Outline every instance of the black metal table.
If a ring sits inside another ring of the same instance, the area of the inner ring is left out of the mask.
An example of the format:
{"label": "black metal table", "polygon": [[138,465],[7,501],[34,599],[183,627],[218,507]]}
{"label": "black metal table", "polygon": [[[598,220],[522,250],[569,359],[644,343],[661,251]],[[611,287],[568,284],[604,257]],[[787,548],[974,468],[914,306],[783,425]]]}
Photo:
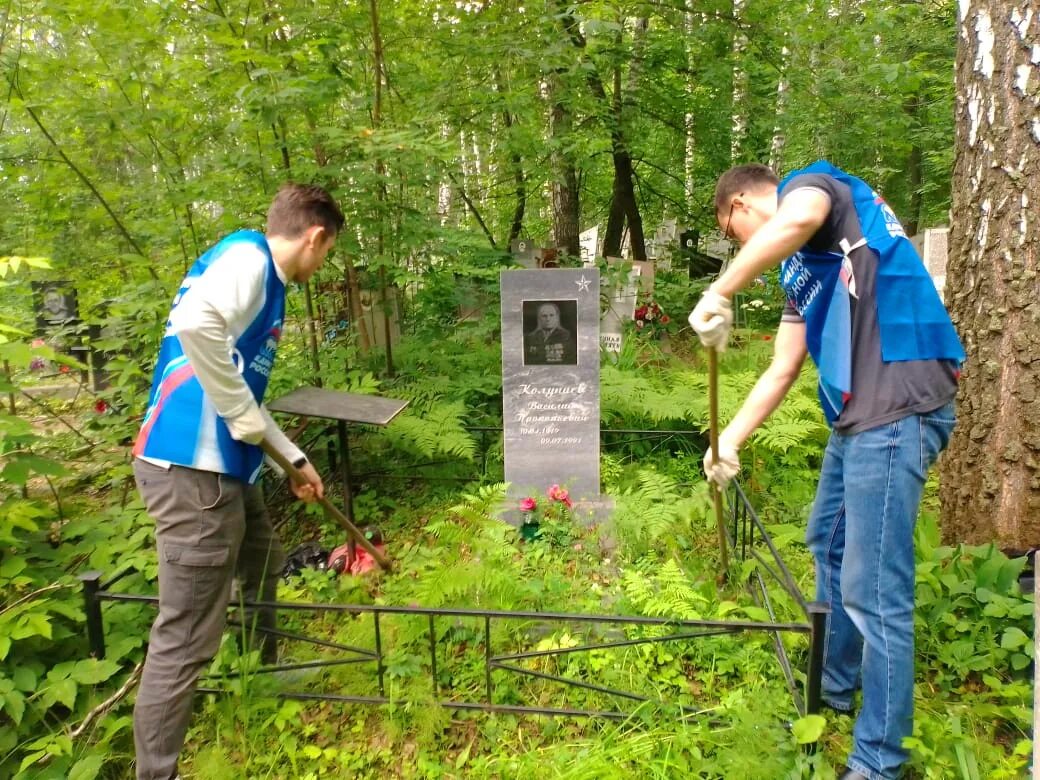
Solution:
{"label": "black metal table", "polygon": [[353,423],[386,426],[409,404],[407,400],[393,399],[369,395],[330,390],[314,387],[301,387],[267,404],[269,411],[334,420],[337,424],[346,517],[355,523],[353,510],[349,452],[348,423]]}

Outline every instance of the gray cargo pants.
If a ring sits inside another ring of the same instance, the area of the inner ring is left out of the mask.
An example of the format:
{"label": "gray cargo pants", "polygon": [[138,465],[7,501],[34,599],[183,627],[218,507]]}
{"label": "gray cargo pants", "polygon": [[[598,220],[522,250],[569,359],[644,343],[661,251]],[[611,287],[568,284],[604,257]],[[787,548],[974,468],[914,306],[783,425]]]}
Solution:
{"label": "gray cargo pants", "polygon": [[[137,780],[170,780],[177,775],[177,764],[188,726],[198,676],[218,650],[225,625],[233,577],[238,574],[244,599],[275,600],[277,579],[284,562],[284,552],[267,513],[261,488],[224,475],[177,466],[165,469],[138,459],[134,461],[134,477],[149,514],[155,519],[159,567],[159,613],[151,629],[147,654],[134,710],[134,730]],[[261,610],[255,619],[258,625],[275,626],[273,610]],[[273,660],[274,637],[262,649],[266,660]]]}

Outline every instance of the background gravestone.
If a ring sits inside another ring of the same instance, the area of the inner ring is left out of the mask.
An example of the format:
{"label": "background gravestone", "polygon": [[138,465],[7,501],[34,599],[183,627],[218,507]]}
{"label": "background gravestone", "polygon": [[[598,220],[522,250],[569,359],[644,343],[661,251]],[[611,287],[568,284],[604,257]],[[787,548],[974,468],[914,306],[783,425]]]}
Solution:
{"label": "background gravestone", "polygon": [[944,292],[948,251],[948,240],[949,228],[941,227],[928,229],[914,236],[911,240],[922,259],[942,300],[944,298]]}
{"label": "background gravestone", "polygon": [[359,292],[360,311],[357,316],[364,320],[372,346],[385,350],[387,338],[387,324],[389,321],[390,342],[392,348],[400,339],[400,315],[395,287],[386,286],[387,301],[384,302],[383,291],[374,285],[370,287],[362,287]]}
{"label": "background gravestone", "polygon": [[621,321],[612,312],[608,310],[601,319],[600,328],[600,342],[602,347],[606,352],[614,357],[614,362],[617,363],[617,357],[620,353],[623,345],[623,327]]}
{"label": "background gravestone", "polygon": [[501,277],[503,394],[505,477],[510,484],[509,497],[514,504],[525,496],[544,497],[548,487],[556,483],[568,489],[576,502],[600,500],[599,470],[600,430],[599,384],[600,349],[599,342],[599,270],[582,268],[529,271],[523,270],[503,271]]}
{"label": "background gravestone", "polygon": [[690,230],[680,234],[680,253],[688,264],[690,278],[695,279],[715,275],[723,269],[729,258],[732,251],[732,244],[721,233],[713,232],[702,238],[697,230]]}
{"label": "background gravestone", "polygon": [[[656,260],[658,269],[662,271],[671,271],[674,251],[678,238],[678,228],[676,219],[669,219],[662,222],[655,231],[653,239],[654,253],[652,259]],[[648,248],[648,257],[650,256]]]}
{"label": "background gravestone", "polygon": [[655,281],[655,263],[653,260],[641,261],[632,260],[633,269],[638,269],[638,292],[640,292],[645,296],[652,297],[654,291]]}
{"label": "background gravestone", "polygon": [[537,251],[532,240],[528,238],[519,238],[513,240],[510,244],[510,252],[516,263],[530,269],[537,268]]}
{"label": "background gravestone", "polygon": [[598,253],[598,225],[579,233],[579,240],[581,259],[583,266],[595,266]]}

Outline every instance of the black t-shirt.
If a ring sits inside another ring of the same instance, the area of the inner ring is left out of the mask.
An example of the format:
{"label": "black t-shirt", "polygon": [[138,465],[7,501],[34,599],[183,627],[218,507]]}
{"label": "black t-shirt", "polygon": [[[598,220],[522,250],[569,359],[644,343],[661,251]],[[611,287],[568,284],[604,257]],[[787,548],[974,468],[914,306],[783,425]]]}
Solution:
{"label": "black t-shirt", "polygon": [[[851,251],[852,275],[849,286],[850,290],[852,340],[851,351],[851,395],[834,424],[835,431],[846,434],[857,433],[914,414],[926,413],[949,403],[956,396],[958,367],[954,361],[943,360],[883,361],[877,315],[876,278],[878,255],[865,245]],[[789,181],[780,193],[780,199],[798,189],[809,188],[820,191],[830,199],[831,209],[826,221],[806,244],[813,251],[842,253],[841,242],[845,238],[849,245],[855,245],[863,236],[849,186],[825,174],[802,174]],[[782,321],[803,322],[802,317],[789,300],[782,315]]]}

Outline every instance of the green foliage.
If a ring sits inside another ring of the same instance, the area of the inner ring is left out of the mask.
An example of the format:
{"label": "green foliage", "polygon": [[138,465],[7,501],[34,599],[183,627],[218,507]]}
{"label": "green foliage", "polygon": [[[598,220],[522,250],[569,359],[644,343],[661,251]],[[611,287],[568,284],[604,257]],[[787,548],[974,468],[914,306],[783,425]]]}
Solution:
{"label": "green foliage", "polygon": [[[497,281],[510,237],[550,244],[559,153],[575,161],[583,225],[604,224],[613,199],[615,142],[631,154],[643,225],[674,215],[684,226],[713,229],[712,187],[716,176],[734,161],[776,159],[784,171],[823,156],[871,180],[901,215],[926,225],[946,218],[952,160],[954,4],[834,4],[745,3],[734,15],[664,4],[589,2],[517,9],[501,3],[381,3],[383,102],[375,112],[371,6],[315,0],[259,14],[242,4],[38,3],[13,0],[0,61],[6,80],[0,175],[8,205],[0,219],[0,355],[13,366],[0,391],[18,391],[32,357],[60,360],[60,348],[30,346],[31,302],[25,279],[68,279],[76,286],[85,321],[102,327],[112,387],[100,395],[112,413],[93,415],[82,400],[53,410],[81,427],[80,434],[4,409],[0,422],[0,776],[118,777],[130,750],[125,704],[73,739],[89,710],[118,686],[141,655],[150,610],[130,604],[106,605],[108,661],[85,662],[77,572],[129,572],[117,589],[147,591],[156,577],[150,522],[131,494],[125,448],[137,427],[170,300],[187,267],[215,238],[243,226],[260,228],[272,192],[287,177],[332,186],[350,225],[314,285],[320,330],[338,322],[349,263],[367,282],[384,274],[402,293],[404,340],[394,348],[395,378],[378,350],[362,355],[353,329],[310,351],[303,295],[294,291],[271,397],[320,378],[325,387],[407,398],[410,408],[385,430],[351,432],[359,467],[418,458],[441,461],[435,476],[470,476],[479,454],[483,481],[500,480],[501,442],[495,434],[482,448],[470,426],[496,427],[502,422]],[[505,496],[502,485],[469,486],[460,494],[370,485],[357,499],[360,514],[390,524],[400,575],[361,581],[310,573],[284,592],[322,600],[598,611],[623,606],[658,615],[758,616],[743,594],[715,591],[713,515],[699,466],[709,416],[703,353],[688,344],[684,319],[699,289],[678,271],[659,274],[654,296],[671,318],[668,343],[631,338],[601,377],[605,427],[683,431],[693,436],[605,442],[601,476],[618,503],[611,526],[598,530],[550,527],[553,544],[520,544],[515,531],[495,517]],[[210,705],[192,740],[190,765],[200,777],[445,776],[830,777],[824,756],[805,757],[797,742],[847,738],[816,719],[797,720],[790,734],[761,703],[785,696],[759,642],[728,640],[563,660],[561,668],[590,681],[656,672],[666,693],[710,700],[724,727],[680,723],[648,706],[622,725],[529,722],[500,717],[453,721],[428,705],[369,715],[251,697]],[[925,518],[920,531],[918,639],[923,680],[912,762],[922,777],[1012,776],[1025,762],[1031,601],[1013,586],[1020,565],[987,548],[940,548]],[[815,375],[807,369],[786,401],[744,448],[744,481],[804,586],[812,579],[800,532],[826,430],[815,402]],[[720,416],[730,420],[766,362],[781,295],[770,278],[738,302],[738,349],[721,356]],[[424,700],[410,679],[425,661],[426,623],[403,620],[385,628],[396,649],[387,669],[391,684]],[[357,622],[292,619],[333,639],[371,642],[370,628]],[[444,625],[435,640],[446,661],[481,639],[470,625]],[[440,668],[441,682],[479,691],[482,670],[462,662]],[[496,638],[523,647],[579,641],[573,632],[538,637],[523,627]],[[504,701],[547,695],[539,689],[501,685]],[[217,667],[249,664],[226,648]]]}
{"label": "green foliage", "polygon": [[918,645],[918,655],[935,671],[937,684],[952,688],[963,686],[983,675],[989,687],[1000,688],[1002,683],[990,673],[996,667],[1011,670],[1010,678],[1026,678],[1033,661],[1032,622],[1034,605],[1030,594],[1020,593],[1018,578],[1027,562],[1025,558],[1009,559],[992,545],[945,547],[939,543],[939,533],[933,516],[926,512],[918,522],[916,540],[918,554],[917,579],[918,630],[928,626],[930,630],[920,632],[928,638]]}
{"label": "green foliage", "polygon": [[[94,478],[121,472],[108,446],[124,435],[126,419],[115,413],[110,424],[88,424],[79,429],[82,411],[43,405],[53,419],[64,421],[62,428],[39,425],[39,420],[25,414],[23,398],[20,406],[0,412],[0,448],[4,460],[0,483],[0,776],[26,778],[94,778],[110,750],[98,746],[125,739],[130,723],[116,711],[100,726],[78,728],[108,688],[122,681],[128,667],[141,656],[147,616],[139,607],[111,608],[106,613],[108,652],[105,660],[88,659],[83,638],[83,604],[76,573],[92,568],[114,574],[118,568],[129,574],[120,587],[141,587],[143,581],[134,572],[155,569],[154,554],[142,555],[143,549],[151,547],[150,522],[137,505],[125,508],[115,504],[91,513],[74,499],[61,501],[62,486],[80,478],[84,463],[73,464],[69,451],[87,449]],[[30,345],[26,339],[9,339],[0,344],[1,355],[10,363],[12,376],[5,390],[16,393],[22,380],[32,381],[27,371],[31,358],[57,358],[52,348]],[[46,265],[40,262],[11,263],[3,272]]]}

